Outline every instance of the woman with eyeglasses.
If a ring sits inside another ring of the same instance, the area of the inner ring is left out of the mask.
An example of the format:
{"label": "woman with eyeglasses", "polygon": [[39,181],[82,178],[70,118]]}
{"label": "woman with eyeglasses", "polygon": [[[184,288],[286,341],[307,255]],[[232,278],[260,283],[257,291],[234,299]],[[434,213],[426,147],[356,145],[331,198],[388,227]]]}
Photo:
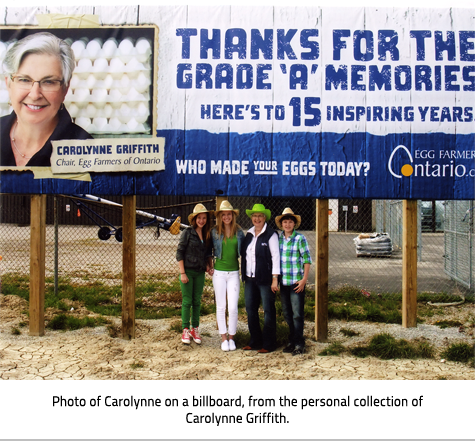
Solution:
{"label": "woman with eyeglasses", "polygon": [[51,166],[52,141],[66,139],[92,139],[92,136],[83,129],[72,122],[71,116],[65,108],[63,102],[68,91],[69,85],[75,65],[74,53],[68,43],[49,33],[38,33],[27,36],[15,43],[7,52],[4,59],[3,68],[6,83],[13,111],[10,115],[0,118],[0,143],[1,151],[0,166]]}

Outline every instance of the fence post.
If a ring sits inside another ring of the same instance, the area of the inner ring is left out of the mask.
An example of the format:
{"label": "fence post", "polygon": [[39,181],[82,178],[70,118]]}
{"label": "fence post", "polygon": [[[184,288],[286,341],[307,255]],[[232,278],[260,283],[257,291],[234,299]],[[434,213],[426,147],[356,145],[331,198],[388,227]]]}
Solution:
{"label": "fence post", "polygon": [[315,281],[315,337],[318,342],[326,342],[328,335],[328,279],[329,257],[328,222],[328,199],[318,199],[316,207],[316,258]]}
{"label": "fence post", "polygon": [[43,336],[45,331],[44,321],[45,283],[45,256],[46,234],[46,195],[31,195],[30,210],[31,217],[30,228],[30,285],[29,308],[29,335],[34,336]]}
{"label": "fence post", "polygon": [[122,266],[123,275],[122,286],[122,338],[129,340],[135,338],[135,291],[136,257],[135,253],[136,241],[136,195],[131,196],[123,196],[123,208],[122,223],[123,227]]}
{"label": "fence post", "polygon": [[405,328],[416,327],[417,323],[417,234],[418,230],[417,219],[417,200],[403,200],[403,244],[402,297],[402,326]]}

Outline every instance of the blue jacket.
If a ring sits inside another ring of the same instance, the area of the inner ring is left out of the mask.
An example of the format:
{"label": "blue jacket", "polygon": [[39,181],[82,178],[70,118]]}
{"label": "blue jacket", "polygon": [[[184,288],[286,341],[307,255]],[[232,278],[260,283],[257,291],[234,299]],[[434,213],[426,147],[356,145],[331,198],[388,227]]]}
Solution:
{"label": "blue jacket", "polygon": [[[222,244],[224,239],[224,235],[222,233],[219,237],[216,227],[211,229],[211,236],[213,244],[214,252],[214,256],[219,259],[223,258],[222,257]],[[245,235],[242,229],[238,227],[236,237],[237,235],[238,249],[238,256],[241,251],[241,244],[245,237]]]}

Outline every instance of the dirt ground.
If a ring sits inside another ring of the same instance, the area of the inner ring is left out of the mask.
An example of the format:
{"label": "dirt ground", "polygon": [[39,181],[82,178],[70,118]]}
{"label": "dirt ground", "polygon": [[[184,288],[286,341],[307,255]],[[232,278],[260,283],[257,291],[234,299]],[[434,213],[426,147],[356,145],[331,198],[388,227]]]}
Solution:
{"label": "dirt ground", "polygon": [[[202,345],[183,345],[179,334],[170,328],[179,319],[147,320],[136,320],[136,338],[130,341],[120,339],[120,318],[109,318],[111,325],[68,332],[47,330],[45,336],[37,337],[29,336],[26,316],[22,311],[27,309],[27,302],[16,296],[0,294],[0,379],[51,379],[55,380],[70,379],[74,380],[89,379],[109,380],[138,379],[154,379],[173,380],[180,379],[293,380],[326,379],[349,380],[435,380],[439,379],[458,380],[475,380],[474,365],[441,360],[439,356],[430,360],[381,360],[374,358],[360,359],[345,353],[339,356],[321,356],[317,355],[329,344],[314,342],[314,324],[306,323],[307,350],[304,355],[294,357],[283,353],[281,348],[271,354],[260,354],[239,349],[233,352],[222,352],[214,314],[202,317],[200,326],[203,336]],[[457,327],[442,329],[431,324],[420,324],[417,328],[405,329],[398,325],[346,322],[331,320],[329,327],[329,342],[339,341],[347,346],[361,344],[370,339],[374,334],[385,332],[404,339],[424,338],[429,341],[439,353],[443,347],[457,341],[474,342],[473,327],[462,331]],[[465,304],[460,307],[447,308],[445,318],[453,316],[462,319],[475,314],[475,304]],[[359,336],[348,338],[340,334],[341,327],[359,332]],[[76,308],[71,312],[76,315],[93,315],[84,308]],[[239,320],[239,328],[246,331],[246,320]],[[46,320],[52,315],[46,313]]]}

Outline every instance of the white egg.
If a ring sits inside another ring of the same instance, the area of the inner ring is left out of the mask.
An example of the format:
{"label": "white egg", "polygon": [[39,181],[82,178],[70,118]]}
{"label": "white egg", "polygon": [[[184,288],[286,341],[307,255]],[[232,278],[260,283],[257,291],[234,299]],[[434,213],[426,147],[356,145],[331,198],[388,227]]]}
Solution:
{"label": "white egg", "polygon": [[106,76],[109,70],[109,65],[107,59],[103,58],[99,58],[94,61],[93,71],[96,78],[99,79],[105,79]]}
{"label": "white egg", "polygon": [[86,43],[82,40],[77,40],[71,45],[71,49],[73,50],[76,60],[80,59],[86,47]]}
{"label": "white egg", "polygon": [[95,88],[97,81],[94,75],[93,74],[89,74],[85,82],[85,87],[91,90],[94,88]]}
{"label": "white egg", "polygon": [[92,104],[88,104],[86,108],[86,116],[90,118],[95,118],[97,114],[97,110],[95,106]]}
{"label": "white egg", "polygon": [[115,89],[110,89],[108,97],[108,101],[106,102],[109,102],[113,108],[118,108],[121,106],[122,100],[122,95],[119,90]]}
{"label": "white egg", "polygon": [[124,74],[120,79],[119,87],[118,88],[120,92],[124,95],[128,93],[129,89],[130,89],[131,83],[129,76],[126,74]]}
{"label": "white egg", "polygon": [[90,94],[88,89],[77,88],[74,92],[74,102],[79,105],[83,105],[89,102],[90,98]]}
{"label": "white egg", "polygon": [[144,123],[148,118],[150,113],[149,109],[148,104],[144,102],[140,102],[135,108],[134,111],[134,115],[138,123]]}
{"label": "white egg", "polygon": [[112,58],[110,62],[110,72],[113,77],[113,78],[118,79],[123,75],[125,68],[125,64],[118,58]]}
{"label": "white egg", "polygon": [[117,53],[119,58],[124,62],[127,62],[135,55],[136,51],[133,44],[131,39],[127,38],[123,40],[122,40],[119,44]]}
{"label": "white egg", "polygon": [[76,124],[83,128],[83,129],[88,130],[88,128],[91,124],[91,120],[89,118],[85,117],[80,117],[76,119]]}
{"label": "white egg", "polygon": [[97,133],[97,129],[96,126],[92,123],[88,125],[87,128],[83,128],[86,130],[90,133],[92,134]]}
{"label": "white egg", "polygon": [[77,105],[75,103],[71,103],[71,104],[67,106],[67,109],[70,114],[73,118],[77,117],[79,113],[79,109]]}
{"label": "white egg", "polygon": [[93,123],[97,129],[97,130],[102,131],[103,131],[104,127],[108,124],[108,122],[107,118],[103,117],[96,117],[93,119]]}
{"label": "white egg", "polygon": [[103,81],[103,88],[109,89],[113,86],[114,82],[114,80],[111,74],[107,74]]}
{"label": "white egg", "polygon": [[136,130],[139,125],[139,123],[134,119],[136,118],[133,118],[128,121],[127,122],[127,127],[128,127],[130,131],[136,131]]}
{"label": "white egg", "polygon": [[148,60],[150,58],[152,51],[150,42],[147,39],[143,38],[139,38],[137,41],[135,46],[137,55],[136,56],[139,62],[144,62]]}
{"label": "white egg", "polygon": [[116,54],[118,46],[117,47],[117,42],[114,38],[110,38],[103,44],[102,48],[104,56],[108,59],[111,59]]}
{"label": "white egg", "polygon": [[77,88],[80,81],[80,78],[75,74],[73,74],[70,81],[70,88],[74,89]]}
{"label": "white egg", "polygon": [[100,39],[96,38],[92,40],[86,45],[86,49],[90,58],[94,60],[94,59],[98,58],[102,48],[102,42]]}
{"label": "white egg", "polygon": [[75,72],[80,79],[86,79],[89,74],[91,73],[92,69],[92,61],[89,59],[83,58],[78,61],[78,63],[77,67],[75,71]]}
{"label": "white egg", "polygon": [[105,104],[104,108],[102,109],[102,113],[104,117],[111,118],[113,115],[114,111],[113,107],[109,104]]}
{"label": "white egg", "polygon": [[151,82],[150,78],[146,76],[142,71],[135,80],[134,78],[133,86],[138,92],[143,93],[148,90],[149,86],[150,86]]}
{"label": "white egg", "polygon": [[129,38],[125,38],[119,43],[118,48],[121,54],[125,55],[129,55],[133,54],[134,50],[134,46],[132,40]]}
{"label": "white egg", "polygon": [[91,93],[91,102],[95,103],[98,106],[104,106],[107,101],[108,103],[108,93],[107,89],[94,89]]}
{"label": "white egg", "polygon": [[121,121],[118,118],[114,117],[109,120],[109,125],[111,129],[111,130],[116,131],[120,129],[122,125]]}

